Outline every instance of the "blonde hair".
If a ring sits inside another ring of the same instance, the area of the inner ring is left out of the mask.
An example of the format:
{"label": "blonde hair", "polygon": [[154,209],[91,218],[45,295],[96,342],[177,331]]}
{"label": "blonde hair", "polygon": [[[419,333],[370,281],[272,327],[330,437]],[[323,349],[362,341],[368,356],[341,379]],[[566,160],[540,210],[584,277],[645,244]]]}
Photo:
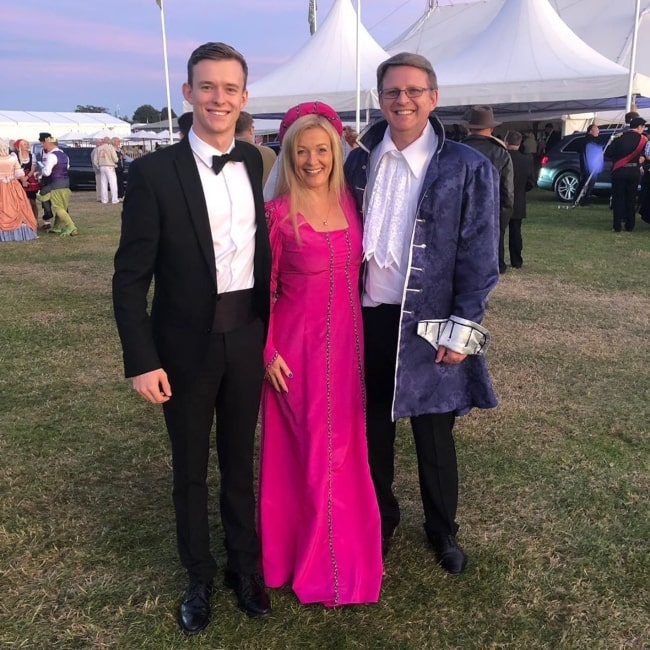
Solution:
{"label": "blonde hair", "polygon": [[310,114],[297,119],[289,128],[283,138],[280,156],[280,167],[278,179],[275,190],[275,196],[284,195],[288,196],[289,212],[287,216],[292,221],[297,240],[299,240],[297,218],[297,214],[306,203],[307,191],[297,176],[297,159],[298,141],[301,135],[309,129],[320,128],[326,132],[330,141],[332,153],[332,168],[328,183],[330,191],[334,193],[336,199],[339,203],[344,192],[345,182],[343,168],[343,151],[341,139],[329,120],[319,114]]}
{"label": "blonde hair", "polygon": [[9,143],[8,142],[4,140],[0,140],[0,156],[5,156],[5,157],[9,155],[10,151]]}

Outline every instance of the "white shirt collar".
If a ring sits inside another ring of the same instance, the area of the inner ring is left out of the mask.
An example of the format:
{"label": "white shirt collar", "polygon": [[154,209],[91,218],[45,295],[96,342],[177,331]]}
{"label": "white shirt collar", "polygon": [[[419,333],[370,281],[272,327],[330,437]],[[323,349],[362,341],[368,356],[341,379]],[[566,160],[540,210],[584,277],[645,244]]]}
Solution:
{"label": "white shirt collar", "polygon": [[212,168],[212,157],[216,155],[222,155],[225,153],[230,153],[235,145],[235,141],[234,136],[232,142],[228,149],[224,152],[220,151],[204,141],[194,132],[193,128],[191,128],[187,136],[192,150],[196,157],[202,161],[208,168]]}
{"label": "white shirt collar", "polygon": [[[415,178],[419,179],[426,169],[427,164],[436,148],[438,138],[429,121],[427,123],[420,137],[400,152],[404,158],[411,172]],[[391,151],[398,151],[390,135],[390,126],[385,131],[382,141],[376,149],[378,154],[376,160],[379,162],[385,153]]]}

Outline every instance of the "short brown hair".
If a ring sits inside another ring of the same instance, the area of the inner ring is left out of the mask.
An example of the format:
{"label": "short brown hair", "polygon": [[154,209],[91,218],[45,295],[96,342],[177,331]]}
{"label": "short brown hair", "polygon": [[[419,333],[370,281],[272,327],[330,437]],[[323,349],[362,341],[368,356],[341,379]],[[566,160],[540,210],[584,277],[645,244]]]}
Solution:
{"label": "short brown hair", "polygon": [[236,122],[235,131],[235,135],[240,135],[248,132],[253,126],[253,118],[251,114],[245,111],[241,111],[238,118]]}
{"label": "short brown hair", "polygon": [[433,89],[438,89],[437,79],[436,75],[431,64],[427,58],[418,54],[406,52],[401,52],[384,61],[378,66],[377,73],[377,89],[382,91],[383,79],[388,69],[395,66],[407,66],[417,68],[426,72],[429,80],[429,87]]}
{"label": "short brown hair", "polygon": [[195,65],[204,60],[233,60],[237,61],[241,64],[244,74],[244,89],[246,88],[248,73],[248,66],[242,54],[232,47],[222,42],[208,42],[195,49],[190,56],[187,66],[187,71],[188,85],[192,87],[193,77],[193,70]]}
{"label": "short brown hair", "polygon": [[506,135],[504,140],[507,145],[518,146],[520,145],[523,139],[522,135],[519,131],[514,130],[508,131]]}

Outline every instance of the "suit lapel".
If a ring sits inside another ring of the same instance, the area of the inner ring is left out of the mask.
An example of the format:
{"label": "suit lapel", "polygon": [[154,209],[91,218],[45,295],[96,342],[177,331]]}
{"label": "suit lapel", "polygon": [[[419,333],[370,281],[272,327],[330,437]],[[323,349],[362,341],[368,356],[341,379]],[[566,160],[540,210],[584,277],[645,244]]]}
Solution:
{"label": "suit lapel", "polygon": [[174,162],[188,209],[189,215],[195,231],[199,247],[208,265],[213,281],[216,286],[216,267],[211,230],[206,202],[202,185],[195,160],[189,142],[189,138],[185,138],[177,145],[178,149],[177,157]]}

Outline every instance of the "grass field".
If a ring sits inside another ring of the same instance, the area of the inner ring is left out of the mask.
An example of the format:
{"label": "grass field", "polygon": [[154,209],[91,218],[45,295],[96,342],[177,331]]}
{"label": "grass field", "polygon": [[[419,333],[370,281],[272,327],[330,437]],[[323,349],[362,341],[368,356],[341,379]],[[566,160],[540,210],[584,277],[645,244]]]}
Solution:
{"label": "grass field", "polygon": [[[650,227],[641,221],[633,233],[613,234],[606,202],[575,210],[559,210],[551,193],[536,190],[530,195],[529,217],[524,224],[524,268],[506,273],[491,298],[485,323],[494,339],[488,358],[500,401],[499,408],[462,417],[456,427],[461,484],[459,539],[471,558],[466,574],[452,578],[437,568],[423,536],[413,443],[407,427],[399,427],[397,490],[404,514],[387,562],[379,604],[330,610],[318,606],[300,607],[288,588],[272,592],[274,611],[268,621],[251,621],[235,608],[232,593],[218,584],[213,601],[213,623],[200,637],[185,639],[175,624],[175,610],[186,581],[176,558],[169,448],[160,410],[142,401],[122,378],[121,355],[109,304],[112,258],[119,235],[119,206],[97,205],[92,193],[74,193],[71,211],[81,234],[73,239],[43,234],[37,241],[0,246],[0,648],[33,650],[97,648],[138,649],[206,648],[217,649],[351,648],[432,649],[650,649],[650,463],[649,448],[650,412]],[[216,500],[212,498],[213,546],[221,564],[224,559]],[[213,496],[219,488],[213,463],[210,479]]]}

